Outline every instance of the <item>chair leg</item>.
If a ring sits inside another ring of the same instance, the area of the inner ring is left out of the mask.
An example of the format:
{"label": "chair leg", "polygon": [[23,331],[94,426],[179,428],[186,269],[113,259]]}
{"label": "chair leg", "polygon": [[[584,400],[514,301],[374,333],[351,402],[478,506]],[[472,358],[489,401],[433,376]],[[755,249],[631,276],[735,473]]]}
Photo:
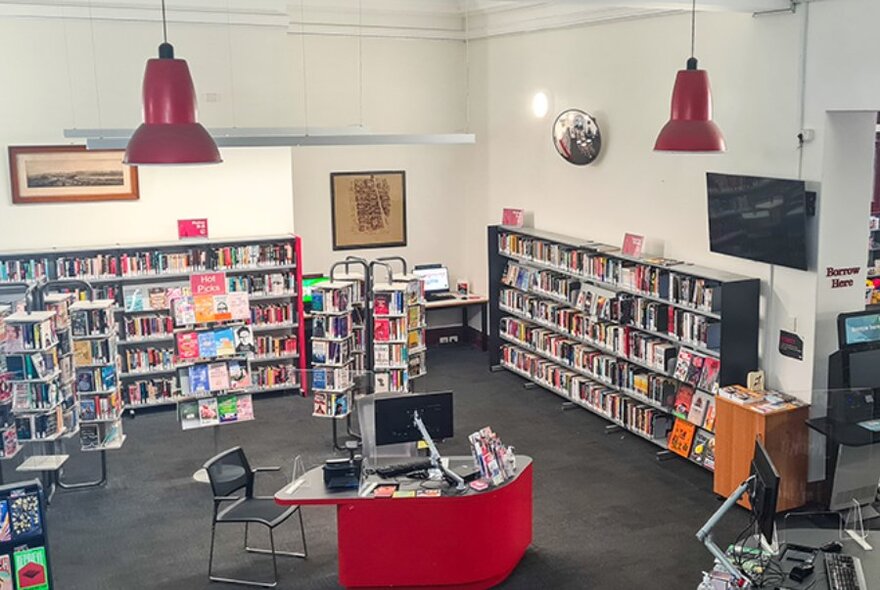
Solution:
{"label": "chair leg", "polygon": [[[303,543],[303,552],[281,551],[276,551],[273,549],[267,549],[250,547],[246,545],[245,548],[247,552],[259,554],[271,554],[280,556],[300,558],[303,559],[307,557],[307,551],[305,543],[305,539],[304,526],[302,520],[301,508],[298,512],[299,512],[301,535]],[[270,528],[270,538],[273,530]]]}
{"label": "chair leg", "polygon": [[275,584],[277,584],[278,577],[277,566],[277,554],[275,549],[274,536],[274,530],[270,527],[269,529],[270,545],[272,556],[273,568]]}
{"label": "chair leg", "polygon": [[[274,577],[272,583],[214,576],[212,568],[213,562],[213,556],[216,526],[216,520],[212,524],[212,532],[210,553],[209,560],[209,580],[212,582],[217,582],[247,586],[254,586],[264,588],[276,588],[278,581],[277,568],[273,554],[273,561]],[[271,528],[270,530],[270,540],[274,548],[274,541],[271,536]],[[247,535],[247,524],[246,526],[246,537]]]}
{"label": "chair leg", "polygon": [[213,563],[213,554],[215,542],[216,521],[212,520],[211,533],[211,537],[209,557],[209,579],[213,579],[213,573],[212,569]]}
{"label": "chair leg", "polygon": [[245,527],[244,544],[243,546],[246,551],[248,547],[248,537],[249,523],[245,523]]}

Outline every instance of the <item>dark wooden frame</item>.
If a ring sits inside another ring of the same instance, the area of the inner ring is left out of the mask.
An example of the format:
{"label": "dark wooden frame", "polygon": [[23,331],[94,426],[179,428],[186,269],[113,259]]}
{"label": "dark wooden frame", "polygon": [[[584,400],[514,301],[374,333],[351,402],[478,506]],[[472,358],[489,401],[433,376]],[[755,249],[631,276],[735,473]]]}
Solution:
{"label": "dark wooden frame", "polygon": [[[407,214],[406,199],[407,195],[406,186],[406,172],[402,170],[384,170],[380,171],[332,172],[330,176],[331,211],[331,226],[333,241],[333,250],[346,250],[397,247],[407,246]],[[339,176],[377,176],[379,175],[399,175],[402,183],[402,220],[403,224],[402,241],[368,244],[359,244],[340,246],[338,242],[335,191],[335,178]]]}
{"label": "dark wooden frame", "polygon": [[18,156],[26,154],[55,153],[96,153],[119,152],[121,163],[123,150],[87,150],[85,146],[77,145],[64,145],[62,146],[8,146],[8,152],[12,200],[13,204],[37,204],[75,202],[128,201],[139,199],[139,189],[138,170],[136,166],[128,166],[131,179],[131,191],[114,194],[88,194],[86,190],[83,194],[33,197],[21,197],[18,179]]}

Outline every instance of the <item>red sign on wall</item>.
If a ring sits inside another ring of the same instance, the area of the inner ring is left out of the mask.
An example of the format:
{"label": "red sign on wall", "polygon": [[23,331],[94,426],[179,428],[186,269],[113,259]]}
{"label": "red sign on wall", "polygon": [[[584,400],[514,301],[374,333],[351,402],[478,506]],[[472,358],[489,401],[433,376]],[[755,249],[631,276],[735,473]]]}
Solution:
{"label": "red sign on wall", "polygon": [[226,274],[222,272],[213,273],[195,274],[190,276],[191,290],[193,296],[214,295],[221,295],[226,294],[227,290]]}
{"label": "red sign on wall", "polygon": [[178,220],[178,234],[180,239],[191,238],[208,238],[208,218],[199,218],[197,219],[182,219]]}

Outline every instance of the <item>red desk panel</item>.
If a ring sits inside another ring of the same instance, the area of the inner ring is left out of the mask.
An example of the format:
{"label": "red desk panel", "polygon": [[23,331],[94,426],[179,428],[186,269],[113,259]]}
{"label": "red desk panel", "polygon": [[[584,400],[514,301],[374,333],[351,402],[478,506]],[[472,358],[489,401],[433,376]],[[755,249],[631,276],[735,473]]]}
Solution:
{"label": "red desk panel", "polygon": [[508,577],[523,556],[532,539],[532,467],[530,458],[518,456],[518,476],[498,488],[456,497],[389,499],[361,498],[353,494],[333,495],[319,493],[313,484],[291,491],[283,490],[276,495],[276,502],[283,505],[337,504],[339,583],[349,589],[387,588],[428,590],[433,589],[480,590],[493,587]]}

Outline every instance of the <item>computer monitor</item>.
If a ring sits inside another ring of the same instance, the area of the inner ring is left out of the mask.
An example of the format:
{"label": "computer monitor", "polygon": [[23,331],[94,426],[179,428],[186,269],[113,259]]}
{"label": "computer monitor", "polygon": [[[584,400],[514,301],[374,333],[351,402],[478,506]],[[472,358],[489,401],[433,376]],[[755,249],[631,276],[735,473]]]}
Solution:
{"label": "computer monitor", "polygon": [[450,286],[448,268],[440,264],[432,264],[430,265],[418,265],[413,268],[413,274],[419,277],[424,281],[425,293],[436,293],[449,291]]}
{"label": "computer monitor", "polygon": [[376,445],[386,445],[421,441],[422,437],[413,419],[414,412],[418,412],[429,434],[435,439],[445,439],[453,437],[453,411],[452,390],[443,392],[412,394],[401,394],[375,397],[374,412]]}
{"label": "computer monitor", "polygon": [[854,347],[880,347],[880,312],[873,310],[839,314],[837,318],[839,347],[842,349]]}
{"label": "computer monitor", "polygon": [[751,475],[754,479],[749,494],[749,498],[758,529],[768,545],[774,545],[774,530],[780,475],[761,441],[756,438],[754,455],[751,465]]}

